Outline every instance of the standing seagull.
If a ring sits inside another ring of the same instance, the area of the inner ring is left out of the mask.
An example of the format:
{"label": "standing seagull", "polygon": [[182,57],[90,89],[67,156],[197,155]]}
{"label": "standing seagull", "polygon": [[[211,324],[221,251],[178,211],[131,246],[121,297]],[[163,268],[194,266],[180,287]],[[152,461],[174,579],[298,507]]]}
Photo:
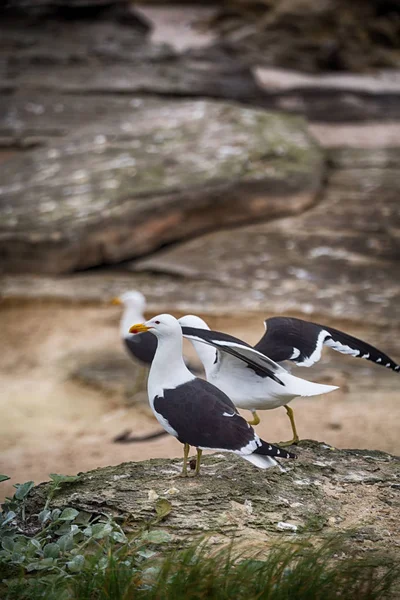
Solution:
{"label": "standing seagull", "polygon": [[292,375],[288,371],[265,355],[239,339],[219,332],[211,331],[206,323],[199,317],[192,315],[188,315],[179,319],[184,336],[191,340],[204,366],[207,380],[227,394],[238,408],[251,410],[253,414],[253,419],[250,424],[257,425],[260,421],[256,411],[260,409],[268,410],[284,406],[291,423],[293,435],[293,439],[287,442],[280,442],[283,446],[297,443],[299,439],[295,424],[293,410],[287,404],[296,397],[310,397],[330,392],[336,390],[338,386],[330,386],[310,382]]}
{"label": "standing seagull", "polygon": [[144,323],[132,325],[129,330],[133,335],[148,332],[156,336],[158,343],[156,352],[150,370],[148,381],[148,392],[150,405],[157,419],[167,432],[176,437],[184,446],[184,459],[182,475],[187,476],[187,462],[190,446],[197,447],[196,476],[199,472],[202,450],[207,449],[231,452],[237,454],[260,468],[267,468],[278,464],[272,457],[295,458],[295,455],[261,440],[250,425],[240,416],[231,400],[222,391],[206,381],[197,378],[187,368],[182,357],[182,332],[180,324],[172,315],[162,314]]}
{"label": "standing seagull", "polygon": [[[139,363],[141,369],[137,378],[138,382],[135,387],[135,393],[144,387],[148,370],[154,358],[157,346],[157,338],[149,332],[143,333],[140,335],[132,335],[129,330],[132,323],[140,323],[145,321],[144,313],[146,306],[146,301],[144,296],[140,291],[133,290],[125,292],[119,296],[112,299],[112,304],[125,307],[120,321],[120,335],[127,350],[133,359]],[[197,366],[186,363],[189,369],[198,375],[199,369]]]}
{"label": "standing seagull", "polygon": [[127,291],[112,300],[112,304],[125,306],[120,323],[120,335],[127,349],[132,356],[143,365],[149,366],[153,360],[157,346],[157,339],[148,332],[139,336],[135,336],[129,333],[130,326],[135,322],[143,322],[146,303],[144,295],[138,291]]}

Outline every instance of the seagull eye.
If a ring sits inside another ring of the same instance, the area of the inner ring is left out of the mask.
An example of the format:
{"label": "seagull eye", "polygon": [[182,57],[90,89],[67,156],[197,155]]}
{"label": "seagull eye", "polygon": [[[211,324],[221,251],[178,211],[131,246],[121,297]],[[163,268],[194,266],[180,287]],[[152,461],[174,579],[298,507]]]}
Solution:
{"label": "seagull eye", "polygon": [[155,324],[159,325],[160,323],[160,321],[155,321]]}

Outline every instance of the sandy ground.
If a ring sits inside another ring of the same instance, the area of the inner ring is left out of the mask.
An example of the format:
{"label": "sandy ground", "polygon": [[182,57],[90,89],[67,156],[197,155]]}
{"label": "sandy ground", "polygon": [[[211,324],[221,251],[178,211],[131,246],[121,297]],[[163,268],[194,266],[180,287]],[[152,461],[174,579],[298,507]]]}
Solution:
{"label": "sandy ground", "polygon": [[[151,442],[131,445],[116,445],[110,440],[127,427],[140,434],[158,430],[158,425],[149,412],[147,403],[129,408],[121,394],[111,392],[107,394],[71,379],[70,373],[79,366],[83,356],[88,358],[103,350],[120,355],[124,353],[118,334],[119,307],[30,303],[26,305],[0,305],[0,326],[3,352],[0,367],[0,472],[12,476],[11,482],[1,484],[0,498],[12,490],[12,483],[32,480],[39,482],[47,479],[49,473],[72,474],[101,466],[154,457],[172,457],[181,455],[181,445],[170,435]],[[299,375],[317,381],[341,385],[340,390],[326,396],[307,400],[296,400],[292,403],[300,436],[326,442],[336,447],[367,448],[400,453],[399,423],[400,409],[397,375],[368,363],[339,355],[328,350],[321,368],[296,370]],[[254,343],[262,332],[261,315],[241,315],[240,320],[225,318],[208,320],[213,328],[227,331]],[[256,430],[269,442],[290,438],[290,428],[284,408],[261,413],[262,423]],[[369,331],[368,341],[375,341]]]}

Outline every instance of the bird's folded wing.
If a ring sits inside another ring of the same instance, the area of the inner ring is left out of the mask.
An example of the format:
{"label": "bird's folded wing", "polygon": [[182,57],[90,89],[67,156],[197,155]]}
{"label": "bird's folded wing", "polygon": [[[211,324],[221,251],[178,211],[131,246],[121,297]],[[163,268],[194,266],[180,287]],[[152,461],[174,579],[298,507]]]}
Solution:
{"label": "bird's folded wing", "polygon": [[196,447],[234,451],[253,452],[260,445],[255,441],[257,437],[254,431],[250,426],[238,413],[236,408],[227,396],[220,390],[206,381],[197,378],[172,389],[164,389],[162,394],[154,398],[154,409],[177,433],[178,440]]}
{"label": "bird's folded wing", "polygon": [[208,344],[216,348],[219,352],[223,352],[232,356],[244,362],[258,374],[265,377],[269,377],[278,383],[284,385],[278,374],[288,373],[283,367],[277,364],[267,356],[253,348],[245,342],[230,335],[215,331],[196,328],[192,328],[183,326],[182,329],[183,336],[189,339]]}

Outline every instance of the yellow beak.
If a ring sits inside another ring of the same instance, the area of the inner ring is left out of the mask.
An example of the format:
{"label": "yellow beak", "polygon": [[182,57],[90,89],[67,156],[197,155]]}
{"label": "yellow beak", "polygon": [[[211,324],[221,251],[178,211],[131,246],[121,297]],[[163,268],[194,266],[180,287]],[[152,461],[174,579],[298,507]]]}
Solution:
{"label": "yellow beak", "polygon": [[120,298],[119,297],[115,297],[111,300],[111,304],[114,305],[121,305],[123,304]]}
{"label": "yellow beak", "polygon": [[144,323],[140,323],[138,324],[132,325],[129,330],[129,333],[136,334],[149,331],[151,328],[147,327]]}

